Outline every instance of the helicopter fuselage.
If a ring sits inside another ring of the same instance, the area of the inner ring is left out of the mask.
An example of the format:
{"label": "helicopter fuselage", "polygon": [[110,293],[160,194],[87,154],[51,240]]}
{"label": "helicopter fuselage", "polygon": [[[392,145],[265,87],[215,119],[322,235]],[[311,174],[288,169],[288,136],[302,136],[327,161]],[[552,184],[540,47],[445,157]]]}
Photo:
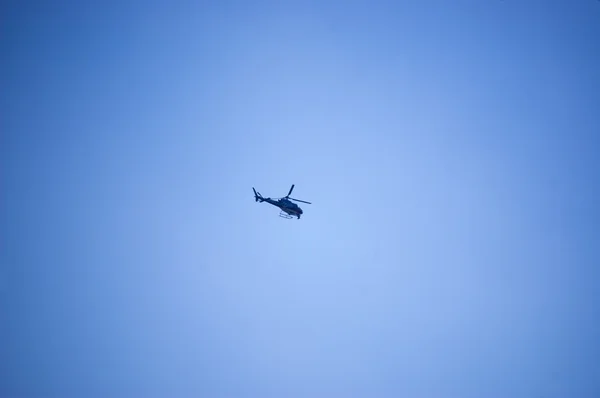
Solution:
{"label": "helicopter fuselage", "polygon": [[278,207],[283,211],[291,216],[295,216],[300,219],[300,215],[304,213],[301,208],[296,204],[289,200],[282,198],[278,200],[274,200],[270,198],[264,198],[263,201]]}

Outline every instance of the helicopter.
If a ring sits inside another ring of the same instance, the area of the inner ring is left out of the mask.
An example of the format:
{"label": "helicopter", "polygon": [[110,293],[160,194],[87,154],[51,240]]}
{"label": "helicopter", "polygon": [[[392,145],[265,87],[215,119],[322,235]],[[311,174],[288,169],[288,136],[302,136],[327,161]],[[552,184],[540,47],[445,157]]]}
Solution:
{"label": "helicopter", "polygon": [[253,188],[256,203],[257,202],[266,202],[278,207],[281,209],[279,216],[290,220],[294,216],[296,216],[298,220],[303,213],[301,208],[296,204],[291,201],[295,201],[310,204],[312,203],[305,201],[288,197],[292,192],[294,188],[294,184],[292,184],[291,188],[286,196],[281,198],[275,198],[276,200],[269,198],[265,198],[258,192]]}

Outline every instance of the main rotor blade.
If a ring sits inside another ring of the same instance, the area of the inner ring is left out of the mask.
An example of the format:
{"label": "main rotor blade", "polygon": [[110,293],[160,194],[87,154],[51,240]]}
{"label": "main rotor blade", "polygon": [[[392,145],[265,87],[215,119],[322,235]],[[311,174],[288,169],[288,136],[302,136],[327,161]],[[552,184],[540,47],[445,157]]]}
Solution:
{"label": "main rotor blade", "polygon": [[311,204],[311,202],[309,202],[305,201],[292,198],[288,198],[295,201],[304,203]]}
{"label": "main rotor blade", "polygon": [[294,188],[294,184],[293,183],[287,195],[289,198],[289,196],[292,192]]}

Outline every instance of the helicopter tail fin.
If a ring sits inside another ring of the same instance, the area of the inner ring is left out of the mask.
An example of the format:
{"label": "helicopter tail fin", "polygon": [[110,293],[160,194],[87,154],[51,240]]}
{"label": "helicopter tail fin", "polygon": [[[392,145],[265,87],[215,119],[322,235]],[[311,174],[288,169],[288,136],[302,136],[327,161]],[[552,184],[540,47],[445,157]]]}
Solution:
{"label": "helicopter tail fin", "polygon": [[254,186],[253,189],[256,203],[257,202],[263,202],[264,200],[261,194],[254,189]]}

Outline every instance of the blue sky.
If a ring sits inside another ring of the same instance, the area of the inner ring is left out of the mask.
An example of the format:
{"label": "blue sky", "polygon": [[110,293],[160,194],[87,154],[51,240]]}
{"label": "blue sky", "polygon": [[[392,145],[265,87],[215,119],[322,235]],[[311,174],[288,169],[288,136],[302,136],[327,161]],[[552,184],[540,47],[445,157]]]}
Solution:
{"label": "blue sky", "polygon": [[[596,1],[486,1],[327,2],[59,2],[3,2],[1,6],[0,61],[0,395],[8,397],[335,397],[596,397],[600,395],[600,191],[600,3]],[[274,206],[253,202],[252,186],[270,197],[284,196],[295,183],[294,197],[311,201],[300,220],[283,220]]]}

